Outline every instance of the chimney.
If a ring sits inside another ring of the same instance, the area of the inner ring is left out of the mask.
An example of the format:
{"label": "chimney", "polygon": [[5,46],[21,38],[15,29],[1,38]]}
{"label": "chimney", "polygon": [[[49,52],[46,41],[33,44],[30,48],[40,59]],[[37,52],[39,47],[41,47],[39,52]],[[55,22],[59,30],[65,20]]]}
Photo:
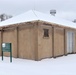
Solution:
{"label": "chimney", "polygon": [[51,11],[50,9],[50,14],[54,16],[55,16],[56,12],[56,10],[52,9]]}

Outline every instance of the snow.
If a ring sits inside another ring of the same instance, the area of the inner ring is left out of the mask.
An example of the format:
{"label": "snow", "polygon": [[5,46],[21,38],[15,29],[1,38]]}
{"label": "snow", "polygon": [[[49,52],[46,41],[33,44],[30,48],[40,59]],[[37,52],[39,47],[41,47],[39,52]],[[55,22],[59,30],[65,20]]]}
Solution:
{"label": "snow", "polygon": [[[4,61],[0,60],[0,75],[76,75],[76,54],[73,54],[71,55],[59,57],[55,59],[54,58],[44,59],[40,61],[36,61],[23,59],[13,58],[13,62],[11,64],[9,58],[10,57],[4,57]],[[0,58],[1,60],[1,56]]]}
{"label": "snow", "polygon": [[0,26],[3,26],[13,24],[24,22],[33,21],[33,20],[37,20],[37,18],[33,12],[32,10],[30,11],[29,11],[25,13],[12,18],[6,20],[0,23]]}
{"label": "snow", "polygon": [[50,15],[42,13],[34,10],[30,10],[22,14],[12,18],[0,23],[0,26],[5,26],[9,25],[14,24],[25,22],[31,21],[40,20],[53,23],[60,24],[61,26],[65,26],[69,27],[76,28],[76,24],[70,21],[62,19],[63,18],[59,18],[55,16],[53,16],[49,14]]}

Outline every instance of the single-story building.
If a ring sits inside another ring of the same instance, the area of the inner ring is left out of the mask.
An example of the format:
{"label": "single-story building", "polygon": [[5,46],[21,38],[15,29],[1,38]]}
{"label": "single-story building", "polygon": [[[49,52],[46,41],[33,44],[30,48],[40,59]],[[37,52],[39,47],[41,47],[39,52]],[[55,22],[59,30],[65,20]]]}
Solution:
{"label": "single-story building", "polygon": [[[1,44],[4,43],[12,43],[12,53],[13,57],[18,58],[30,59],[35,60],[40,60],[44,58],[47,58],[56,57],[69,54],[74,53],[76,53],[76,24],[72,22],[59,18],[58,18],[54,16],[45,14],[34,10],[31,10],[27,12],[18,16],[12,18],[0,23],[0,56],[1,54]],[[5,56],[9,56],[9,53],[7,52],[4,53]]]}

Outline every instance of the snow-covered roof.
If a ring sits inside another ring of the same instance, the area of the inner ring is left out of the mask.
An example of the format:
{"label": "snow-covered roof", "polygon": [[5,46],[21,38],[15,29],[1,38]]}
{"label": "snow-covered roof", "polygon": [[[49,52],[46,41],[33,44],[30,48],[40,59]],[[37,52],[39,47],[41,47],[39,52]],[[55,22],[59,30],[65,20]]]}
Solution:
{"label": "snow-covered roof", "polygon": [[29,10],[31,11],[25,12],[25,13],[12,18],[4,21],[2,22],[0,22],[0,26],[5,26],[18,23],[31,21],[38,20],[46,21],[49,22],[59,24],[62,26],[73,27],[71,28],[76,28],[76,24],[70,21],[59,18],[58,18],[55,16],[53,16],[49,14],[50,15],[46,14],[33,10]]}

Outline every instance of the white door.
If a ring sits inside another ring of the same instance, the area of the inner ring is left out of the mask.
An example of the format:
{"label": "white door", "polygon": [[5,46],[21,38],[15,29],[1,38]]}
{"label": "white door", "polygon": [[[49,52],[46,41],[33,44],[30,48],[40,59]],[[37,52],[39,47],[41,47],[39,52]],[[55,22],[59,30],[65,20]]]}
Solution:
{"label": "white door", "polygon": [[67,31],[67,53],[72,53],[74,49],[74,32],[69,31],[68,33]]}

